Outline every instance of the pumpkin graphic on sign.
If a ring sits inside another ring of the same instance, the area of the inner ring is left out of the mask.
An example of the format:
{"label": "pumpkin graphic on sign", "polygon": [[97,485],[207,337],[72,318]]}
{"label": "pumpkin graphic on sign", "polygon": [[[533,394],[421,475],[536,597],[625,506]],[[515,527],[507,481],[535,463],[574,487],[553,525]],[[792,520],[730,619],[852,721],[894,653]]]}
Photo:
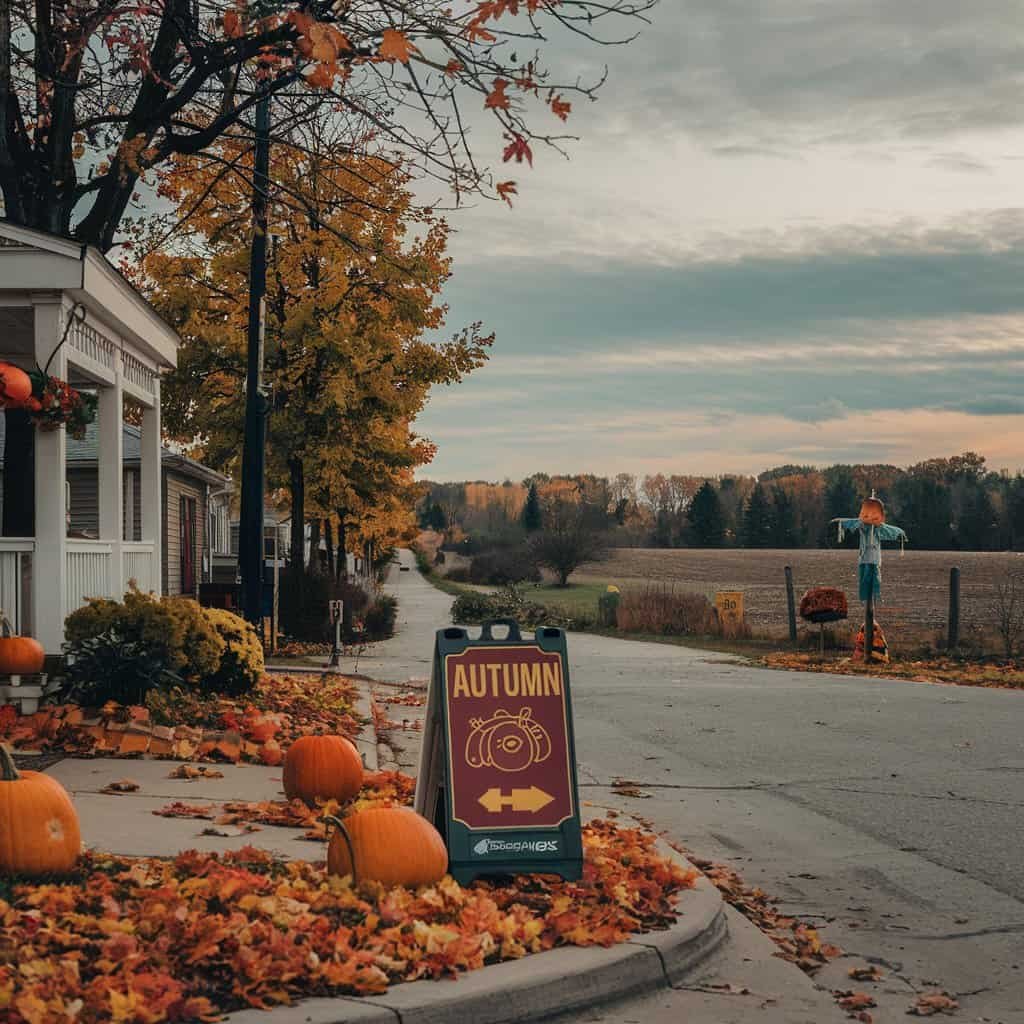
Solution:
{"label": "pumpkin graphic on sign", "polygon": [[465,757],[467,764],[473,768],[492,767],[503,772],[519,772],[548,759],[552,750],[551,740],[546,730],[532,719],[532,710],[525,706],[516,715],[502,708],[488,719],[475,718],[470,720],[471,730],[467,739]]}

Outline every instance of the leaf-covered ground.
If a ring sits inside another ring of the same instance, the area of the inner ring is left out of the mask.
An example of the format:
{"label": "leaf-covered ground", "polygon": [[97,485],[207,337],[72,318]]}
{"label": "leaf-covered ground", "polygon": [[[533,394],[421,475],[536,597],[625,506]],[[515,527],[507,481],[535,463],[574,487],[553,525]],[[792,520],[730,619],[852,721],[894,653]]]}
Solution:
{"label": "leaf-covered ground", "polygon": [[464,888],[449,878],[415,892],[328,877],[322,866],[302,861],[284,862],[252,847],[218,856],[188,851],[171,860],[88,854],[72,877],[55,884],[0,882],[0,1018],[9,1024],[41,1024],[55,1020],[144,1022],[209,1020],[241,1006],[268,1007],[315,995],[381,993],[392,983],[449,975],[564,945],[611,945],[641,931],[668,926],[675,918],[675,898],[694,883],[697,874],[658,854],[653,834],[597,820],[584,828],[585,867],[583,880],[572,884],[547,876],[518,877],[505,886],[481,881]]}
{"label": "leaf-covered ground", "polygon": [[215,825],[246,826],[266,825],[305,829],[303,838],[323,842],[327,841],[327,829],[323,818],[328,815],[339,816],[375,807],[412,804],[416,779],[401,772],[379,771],[365,774],[362,788],[355,798],[343,807],[335,800],[319,801],[313,809],[300,800],[230,801],[218,807],[209,803],[193,803],[175,801],[151,812],[158,816],[212,821]]}
{"label": "leaf-covered ground", "polygon": [[939,658],[924,660],[894,660],[888,663],[854,661],[850,659],[821,660],[815,655],[787,652],[776,652],[762,658],[761,663],[769,668],[786,670],[900,679],[910,681],[1014,689],[1024,689],[1024,665],[1019,660],[1000,663]]}
{"label": "leaf-covered ground", "polygon": [[179,759],[281,764],[285,748],[299,736],[312,733],[331,733],[354,737],[362,724],[353,707],[357,691],[352,681],[341,676],[267,674],[251,692],[237,698],[218,697],[187,688],[152,694],[146,706],[124,706],[110,703],[96,710],[64,704],[48,705],[31,715],[20,716],[13,706],[0,707],[0,739],[14,747],[53,751],[78,756],[153,756]]}

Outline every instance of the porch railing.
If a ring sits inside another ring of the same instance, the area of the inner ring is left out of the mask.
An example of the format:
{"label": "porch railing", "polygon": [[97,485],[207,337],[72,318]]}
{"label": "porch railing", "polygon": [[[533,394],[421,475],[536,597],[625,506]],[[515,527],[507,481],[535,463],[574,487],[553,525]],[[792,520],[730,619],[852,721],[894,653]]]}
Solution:
{"label": "porch railing", "polygon": [[31,614],[32,557],[36,546],[33,538],[0,538],[0,608],[10,621],[15,632],[31,634]]}
{"label": "porch railing", "polygon": [[158,590],[158,569],[155,563],[154,543],[150,542],[126,542],[122,545],[123,555],[123,582],[122,591],[127,591],[130,580],[134,580],[139,590],[146,592]]}
{"label": "porch railing", "polygon": [[89,597],[119,597],[111,581],[112,545],[109,541],[74,539],[68,538],[67,543],[66,599],[66,614],[70,613],[83,606]]}

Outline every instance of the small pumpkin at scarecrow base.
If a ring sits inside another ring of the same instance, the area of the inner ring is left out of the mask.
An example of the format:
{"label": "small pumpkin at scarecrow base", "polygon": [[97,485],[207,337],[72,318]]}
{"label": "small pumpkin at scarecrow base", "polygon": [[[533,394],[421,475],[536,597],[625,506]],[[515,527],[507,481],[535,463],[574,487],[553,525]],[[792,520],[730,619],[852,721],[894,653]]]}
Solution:
{"label": "small pumpkin at scarecrow base", "polygon": [[0,613],[0,675],[29,675],[41,672],[45,662],[45,653],[41,644],[32,637],[15,635],[8,619]]}
{"label": "small pumpkin at scarecrow base", "polygon": [[26,875],[67,874],[75,867],[82,849],[78,816],[68,793],[58,781],[44,774],[31,771],[19,772],[7,747],[0,744],[0,874]]}
{"label": "small pumpkin at scarecrow base", "polygon": [[327,861],[329,874],[339,876],[351,875],[354,882],[375,881],[387,887],[401,885],[410,888],[433,884],[443,879],[448,867],[448,854],[443,838],[430,822],[409,807],[379,807],[358,812],[341,820],[331,815],[325,819],[335,827],[329,843]]}
{"label": "small pumpkin at scarecrow base", "polygon": [[363,785],[363,767],[361,758],[354,744],[346,738],[334,735],[302,736],[290,746],[284,758],[283,779],[285,794],[289,800],[298,798],[310,806],[315,806],[317,798],[324,800],[335,799],[342,804],[354,798]]}

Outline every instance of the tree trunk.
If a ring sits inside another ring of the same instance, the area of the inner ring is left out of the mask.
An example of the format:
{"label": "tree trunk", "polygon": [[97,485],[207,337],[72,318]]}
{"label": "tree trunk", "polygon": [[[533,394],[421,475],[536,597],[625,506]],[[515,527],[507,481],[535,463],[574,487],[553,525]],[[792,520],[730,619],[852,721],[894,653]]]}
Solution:
{"label": "tree trunk", "polygon": [[291,505],[290,560],[293,570],[301,570],[304,564],[304,512],[305,502],[304,479],[304,467],[301,458],[289,458],[288,467],[290,479]]}
{"label": "tree trunk", "polygon": [[10,537],[34,537],[34,498],[35,492],[34,469],[34,427],[26,411],[9,409],[5,411],[6,423],[3,472],[2,536]]}
{"label": "tree trunk", "polygon": [[326,546],[327,566],[328,575],[331,580],[335,579],[335,556],[333,542],[333,530],[331,517],[328,516],[323,518],[323,532]]}
{"label": "tree trunk", "polygon": [[348,578],[347,567],[346,528],[345,520],[346,516],[346,510],[339,508],[337,511],[338,519],[337,564],[337,578],[339,582],[347,582]]}
{"label": "tree trunk", "polygon": [[320,559],[320,533],[321,521],[319,517],[314,517],[310,523],[310,548],[308,565],[310,569],[315,572],[319,572],[321,568]]}

